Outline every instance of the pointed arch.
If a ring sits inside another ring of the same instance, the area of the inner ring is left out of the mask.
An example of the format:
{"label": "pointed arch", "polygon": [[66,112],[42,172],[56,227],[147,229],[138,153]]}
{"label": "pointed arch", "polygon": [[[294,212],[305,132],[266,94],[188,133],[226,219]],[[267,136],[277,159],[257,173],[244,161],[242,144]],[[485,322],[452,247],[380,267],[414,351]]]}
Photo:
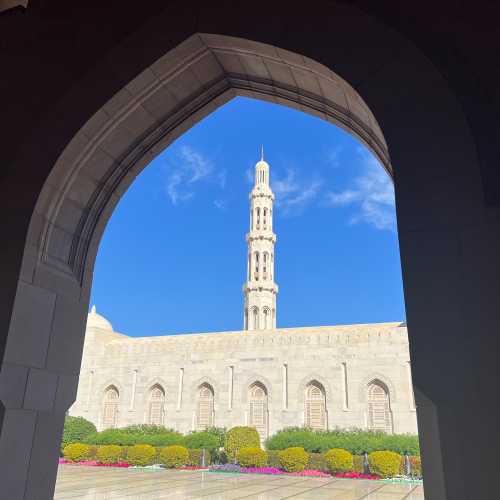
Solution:
{"label": "pointed arch", "polygon": [[111,384],[112,385],[108,385],[104,391],[103,399],[102,418],[102,424],[103,428],[113,428],[117,426],[118,420],[119,403],[120,397],[120,393],[118,389],[115,385]]}
{"label": "pointed arch", "polygon": [[327,430],[327,422],[328,424],[326,409],[326,391],[322,384],[316,380],[312,380],[305,386],[304,403],[304,425],[314,430]]}
{"label": "pointed arch", "polygon": [[214,402],[215,396],[214,388],[211,384],[204,382],[198,387],[197,396],[196,421],[196,426],[197,430],[201,431],[214,426],[215,416]]}
{"label": "pointed arch", "polygon": [[368,384],[366,389],[367,397],[367,405],[368,429],[376,431],[382,431],[388,433],[393,433],[393,421],[390,398],[390,393],[388,387],[381,380],[375,379]]}
{"label": "pointed arch", "polygon": [[262,383],[258,381],[254,381],[248,388],[248,425],[255,428],[259,434],[262,441],[268,437],[268,424],[269,420],[268,411],[268,392],[266,386]]}
{"label": "pointed arch", "polygon": [[272,328],[271,319],[272,321],[271,315],[271,311],[269,307],[264,307],[263,309],[262,324],[262,329],[267,330]]}
{"label": "pointed arch", "polygon": [[148,394],[147,421],[148,424],[157,425],[164,425],[165,399],[165,390],[162,385],[157,383],[150,387]]}

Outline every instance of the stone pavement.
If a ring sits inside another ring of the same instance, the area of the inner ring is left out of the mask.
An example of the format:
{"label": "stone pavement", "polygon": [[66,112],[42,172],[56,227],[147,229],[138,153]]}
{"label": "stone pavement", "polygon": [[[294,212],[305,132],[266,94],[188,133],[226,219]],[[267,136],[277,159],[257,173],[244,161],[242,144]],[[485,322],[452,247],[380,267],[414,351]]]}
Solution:
{"label": "stone pavement", "polygon": [[227,500],[236,499],[273,500],[286,498],[324,500],[328,499],[343,500],[424,500],[423,486],[419,485],[401,484],[387,484],[379,481],[315,478],[307,478],[284,476],[214,473],[194,471],[153,470],[60,465],[58,475],[54,500],[140,500],[183,499]]}

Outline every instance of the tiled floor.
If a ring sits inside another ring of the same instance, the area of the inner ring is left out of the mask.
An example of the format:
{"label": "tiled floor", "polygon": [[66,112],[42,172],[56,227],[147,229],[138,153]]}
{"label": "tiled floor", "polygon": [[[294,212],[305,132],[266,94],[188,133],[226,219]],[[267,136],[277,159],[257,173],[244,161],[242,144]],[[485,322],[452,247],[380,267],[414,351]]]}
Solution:
{"label": "tiled floor", "polygon": [[419,485],[399,484],[388,484],[378,481],[313,478],[215,473],[192,471],[152,470],[142,470],[61,465],[59,469],[54,500],[117,500],[122,499],[131,500],[190,499],[222,500],[241,499],[270,500],[286,498],[324,500],[328,499],[343,500],[424,500],[423,488]]}

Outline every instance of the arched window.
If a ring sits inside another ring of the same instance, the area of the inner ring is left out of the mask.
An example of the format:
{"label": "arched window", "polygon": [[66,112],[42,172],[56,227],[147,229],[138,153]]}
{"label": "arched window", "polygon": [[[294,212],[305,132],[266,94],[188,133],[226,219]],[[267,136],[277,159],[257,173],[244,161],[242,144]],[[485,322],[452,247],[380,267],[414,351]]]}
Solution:
{"label": "arched window", "polygon": [[268,258],[268,254],[269,253],[265,252],[263,254],[263,280],[267,280],[267,276]]}
{"label": "arched window", "polygon": [[385,384],[378,380],[373,380],[368,386],[368,395],[367,399],[368,405],[368,425],[369,429],[383,431],[391,434],[393,430],[392,413],[390,406],[390,399],[389,392]]}
{"label": "arched window", "polygon": [[156,385],[151,388],[149,395],[148,410],[148,418],[147,420],[149,424],[159,425],[163,425],[164,413],[165,392],[161,386]]}
{"label": "arched window", "polygon": [[103,417],[102,422],[104,428],[113,428],[117,426],[118,409],[119,401],[119,394],[118,389],[114,386],[109,386],[105,391],[104,397],[103,412]]}
{"label": "arched window", "polygon": [[260,437],[262,440],[267,438],[268,430],[268,395],[265,386],[259,382],[256,382],[250,386],[249,391],[248,425],[251,427],[255,427],[258,432]]}
{"label": "arched window", "polygon": [[252,310],[253,328],[255,330],[259,329],[259,318],[258,314],[259,312],[257,307],[254,307]]}
{"label": "arched window", "polygon": [[256,209],[257,217],[257,223],[256,228],[259,229],[260,225],[260,208],[258,208]]}
{"label": "arched window", "polygon": [[208,384],[203,384],[199,387],[198,394],[197,411],[196,416],[197,430],[205,430],[210,427],[213,427],[214,423],[214,392],[212,386]]}
{"label": "arched window", "polygon": [[312,382],[307,385],[305,392],[305,426],[315,430],[326,430],[327,426],[326,411],[326,400],[324,388],[318,382]]}
{"label": "arched window", "polygon": [[254,277],[256,281],[259,279],[259,252],[255,252],[254,254],[255,266]]}
{"label": "arched window", "polygon": [[267,219],[266,221],[267,217],[267,208],[264,208],[263,211],[263,225],[264,229],[266,229]]}
{"label": "arched window", "polygon": [[270,323],[270,311],[267,307],[263,309],[263,329],[265,329],[266,330],[271,328]]}

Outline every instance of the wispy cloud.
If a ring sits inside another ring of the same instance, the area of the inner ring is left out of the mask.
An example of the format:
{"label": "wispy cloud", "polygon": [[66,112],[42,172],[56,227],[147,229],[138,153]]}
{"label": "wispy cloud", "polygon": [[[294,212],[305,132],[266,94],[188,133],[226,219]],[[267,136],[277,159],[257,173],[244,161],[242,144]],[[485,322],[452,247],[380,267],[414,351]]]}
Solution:
{"label": "wispy cloud", "polygon": [[227,200],[217,199],[215,199],[214,202],[215,207],[220,210],[224,212],[227,208]]}
{"label": "wispy cloud", "polygon": [[355,208],[350,220],[351,225],[363,222],[371,225],[380,230],[395,230],[396,224],[394,190],[391,179],[372,155],[363,150],[359,150],[362,162],[363,174],[354,179],[352,187],[341,192],[328,192],[327,197],[327,203],[332,206],[344,206],[351,205]]}
{"label": "wispy cloud", "polygon": [[340,156],[342,151],[342,147],[340,146],[335,146],[328,150],[325,155],[325,163],[335,168],[341,166],[340,160]]}
{"label": "wispy cloud", "polygon": [[166,193],[173,205],[177,205],[194,197],[196,185],[201,182],[210,180],[214,180],[222,190],[226,184],[226,170],[219,172],[214,176],[214,167],[213,162],[191,146],[185,145],[179,148],[176,159],[170,166],[166,186]]}
{"label": "wispy cloud", "polygon": [[294,169],[288,169],[286,175],[282,178],[274,176],[270,183],[276,199],[276,205],[284,215],[297,215],[303,212],[307,205],[311,203],[317,196],[322,186],[322,180],[318,178],[309,179],[308,181],[299,180]]}

